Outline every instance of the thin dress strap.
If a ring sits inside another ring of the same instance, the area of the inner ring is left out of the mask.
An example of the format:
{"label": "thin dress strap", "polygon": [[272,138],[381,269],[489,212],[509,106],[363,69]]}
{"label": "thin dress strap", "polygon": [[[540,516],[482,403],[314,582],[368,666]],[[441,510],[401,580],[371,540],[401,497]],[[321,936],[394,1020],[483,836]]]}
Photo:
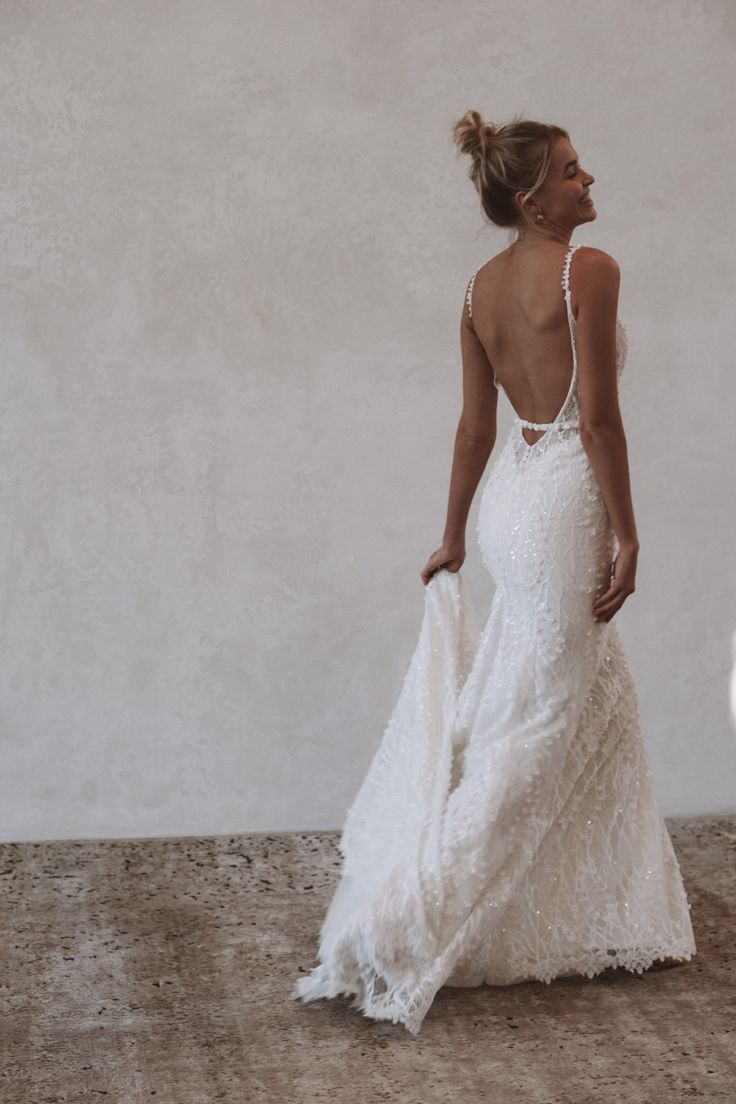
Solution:
{"label": "thin dress strap", "polygon": [[567,252],[563,268],[562,285],[565,297],[572,345],[573,359],[573,366],[575,370],[577,366],[575,334],[575,322],[572,308],[569,276],[572,257],[575,250],[580,247],[580,243],[570,246]]}
{"label": "thin dress strap", "polygon": [[472,321],[472,292],[475,279],[479,268],[473,275],[468,286],[466,296],[466,300],[468,308],[469,317]]}

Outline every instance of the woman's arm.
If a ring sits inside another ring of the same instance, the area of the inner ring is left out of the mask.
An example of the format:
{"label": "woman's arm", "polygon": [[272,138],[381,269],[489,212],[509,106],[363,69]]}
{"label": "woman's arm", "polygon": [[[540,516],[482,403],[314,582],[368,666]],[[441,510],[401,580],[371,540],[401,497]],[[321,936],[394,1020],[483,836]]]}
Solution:
{"label": "woman's arm", "polygon": [[621,546],[639,546],[632,503],[626,439],[619,406],[616,355],[616,324],[621,270],[614,258],[598,249],[587,246],[577,258],[577,269],[573,266],[573,277],[579,289],[576,334],[578,354],[578,384],[580,415],[580,436],[603,496],[615,534]]}
{"label": "woman's arm", "polygon": [[598,249],[586,246],[578,255],[571,274],[577,288],[578,309],[576,331],[581,441],[602,494],[620,549],[614,561],[611,584],[593,602],[593,612],[597,620],[609,621],[634,589],[639,546],[631,494],[627,444],[619,406],[616,355],[616,324],[621,270],[613,257]]}
{"label": "woman's arm", "polygon": [[495,443],[496,437],[497,390],[493,381],[493,370],[478,337],[473,329],[464,300],[460,332],[460,338],[463,370],[463,405],[455,436],[447,514],[442,546],[431,555],[421,573],[424,585],[441,566],[453,571],[458,571],[465,557],[465,532],[468,516],[474,495]]}

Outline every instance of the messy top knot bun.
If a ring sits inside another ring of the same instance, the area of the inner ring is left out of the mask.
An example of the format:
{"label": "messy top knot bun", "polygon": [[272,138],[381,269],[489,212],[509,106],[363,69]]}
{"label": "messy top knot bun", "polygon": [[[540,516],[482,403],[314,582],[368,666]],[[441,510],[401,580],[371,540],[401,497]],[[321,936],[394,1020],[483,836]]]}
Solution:
{"label": "messy top knot bun", "polygon": [[562,136],[569,140],[569,133],[562,128],[516,117],[509,123],[498,126],[485,122],[479,111],[470,108],[452,128],[452,137],[459,153],[469,154],[472,160],[468,174],[480,196],[482,209],[489,220],[499,227],[519,227],[524,221],[522,212],[514,196],[520,190],[526,192],[523,202],[528,203],[545,179],[555,141]]}
{"label": "messy top knot bun", "polygon": [[486,123],[478,111],[472,109],[467,111],[464,117],[453,126],[453,139],[460,153],[467,153],[474,159],[479,159],[485,156],[490,142],[497,132],[493,124]]}

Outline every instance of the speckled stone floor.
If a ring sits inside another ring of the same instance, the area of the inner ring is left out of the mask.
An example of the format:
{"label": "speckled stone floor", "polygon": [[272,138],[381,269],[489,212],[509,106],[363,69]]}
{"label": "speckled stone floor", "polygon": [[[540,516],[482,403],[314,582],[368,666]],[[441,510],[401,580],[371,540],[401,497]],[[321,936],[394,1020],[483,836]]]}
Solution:
{"label": "speckled stone floor", "polygon": [[348,1007],[347,998],[304,1005],[289,998],[297,976],[312,967],[320,921],[338,877],[339,857],[336,833],[0,845],[2,939],[0,1100],[5,1104],[105,1101],[127,1104],[156,1100],[157,1104],[364,1102],[538,1104],[678,1104],[682,1101],[736,1102],[735,891],[736,817],[667,821],[683,871],[698,947],[698,956],[683,967],[638,975],[614,970],[595,979],[576,978],[498,988],[440,990],[416,1040],[397,1025],[369,1021]]}

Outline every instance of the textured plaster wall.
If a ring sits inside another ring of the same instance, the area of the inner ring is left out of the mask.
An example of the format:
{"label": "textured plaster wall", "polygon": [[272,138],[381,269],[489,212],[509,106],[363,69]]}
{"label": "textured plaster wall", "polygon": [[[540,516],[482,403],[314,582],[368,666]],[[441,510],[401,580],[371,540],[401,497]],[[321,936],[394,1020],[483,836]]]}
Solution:
{"label": "textured plaster wall", "polygon": [[[0,833],[4,840],[163,835],[338,827],[377,745],[415,643],[424,606],[419,569],[442,538],[453,435],[460,406],[459,318],[469,274],[509,240],[483,224],[472,187],[450,144],[449,126],[471,105],[500,122],[519,112],[564,124],[595,181],[599,218],[573,238],[612,251],[622,267],[621,312],[632,342],[622,388],[641,550],[637,591],[617,618],[637,681],[644,729],[666,815],[734,811],[735,738],[728,714],[730,639],[736,620],[733,579],[734,249],[734,8],[727,3],[607,3],[351,2],[5,2],[0,7],[0,125],[2,129],[2,607]],[[475,547],[476,499],[468,528],[467,578],[483,615],[493,589]],[[499,435],[510,426],[503,399]]]}

